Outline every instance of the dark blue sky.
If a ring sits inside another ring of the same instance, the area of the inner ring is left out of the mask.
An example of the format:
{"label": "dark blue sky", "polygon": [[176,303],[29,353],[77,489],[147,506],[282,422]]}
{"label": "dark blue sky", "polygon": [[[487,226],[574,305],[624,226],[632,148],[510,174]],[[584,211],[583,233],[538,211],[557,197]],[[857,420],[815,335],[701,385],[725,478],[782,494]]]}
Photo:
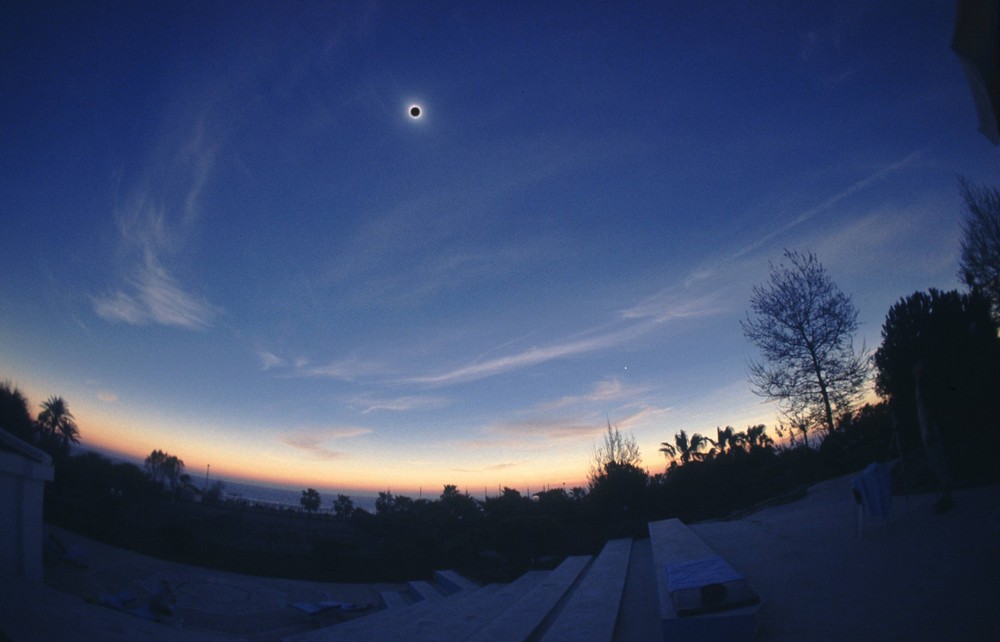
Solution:
{"label": "dark blue sky", "polygon": [[[0,280],[0,374],[20,385],[36,404],[52,393],[64,396],[77,416],[86,443],[138,455],[163,447],[196,468],[333,487],[537,485],[581,482],[593,444],[609,420],[634,434],[653,473],[664,465],[655,448],[679,429],[707,433],[724,424],[775,423],[775,409],[751,395],[744,366],[753,353],[738,328],[751,291],[786,247],[815,253],[861,310],[862,342],[873,348],[889,305],[919,288],[955,288],[961,214],[956,177],[996,184],[999,151],[978,133],[970,93],[950,44],[954,6],[931,2],[643,3],[204,3],[6,4],[0,16],[0,187],[3,227],[0,250],[9,277]],[[415,102],[425,110],[418,121],[405,112]]]}

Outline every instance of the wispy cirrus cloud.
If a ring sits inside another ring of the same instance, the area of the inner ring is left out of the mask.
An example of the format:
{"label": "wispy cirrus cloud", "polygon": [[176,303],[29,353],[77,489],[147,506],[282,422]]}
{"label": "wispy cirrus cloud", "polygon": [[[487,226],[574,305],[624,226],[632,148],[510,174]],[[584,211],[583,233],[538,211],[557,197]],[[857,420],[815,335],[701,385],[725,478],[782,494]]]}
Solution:
{"label": "wispy cirrus cloud", "polygon": [[353,381],[361,377],[385,373],[385,367],[377,362],[363,360],[356,357],[350,357],[344,359],[331,361],[322,365],[310,365],[302,363],[296,364],[294,374],[300,376],[332,378],[347,381]]}
{"label": "wispy cirrus cloud", "polygon": [[268,351],[260,350],[257,355],[261,363],[262,370],[269,370],[287,365],[287,361],[284,359]]}
{"label": "wispy cirrus cloud", "polygon": [[619,313],[618,318],[603,326],[585,331],[561,341],[557,340],[545,345],[532,347],[518,352],[457,367],[440,373],[415,376],[405,379],[404,383],[439,386],[455,384],[478,380],[558,359],[564,359],[622,345],[641,336],[670,321],[708,316],[724,312],[727,308],[719,303],[719,290],[692,297],[690,292],[685,293],[676,288],[668,288]]}
{"label": "wispy cirrus cloud", "polygon": [[387,398],[361,397],[352,400],[351,405],[361,408],[361,414],[367,414],[382,411],[402,412],[437,409],[445,407],[451,403],[447,398],[438,396],[430,396],[412,395]]}
{"label": "wispy cirrus cloud", "polygon": [[552,441],[576,440],[601,434],[606,428],[605,420],[594,420],[578,417],[533,417],[524,419],[508,421],[495,424],[488,428],[489,432],[502,437],[513,437],[519,440],[526,439]]}
{"label": "wispy cirrus cloud", "polygon": [[865,189],[882,180],[891,174],[910,165],[921,157],[922,152],[918,150],[897,161],[887,164],[865,177],[856,181],[842,190],[830,196],[820,203],[802,212],[786,223],[733,253],[722,261],[732,261],[743,257],[760,248],[781,235],[826,211],[856,193]]}
{"label": "wispy cirrus cloud", "polygon": [[595,404],[632,399],[648,391],[647,387],[628,386],[620,377],[611,377],[594,383],[589,391],[580,395],[568,395],[553,401],[543,403],[537,406],[537,410],[548,411],[571,406],[579,406],[585,404]]}
{"label": "wispy cirrus cloud", "polygon": [[[862,278],[878,271],[883,277],[905,265],[908,271],[923,270],[928,276],[942,273],[953,276],[955,255],[960,244],[961,229],[947,220],[942,220],[941,211],[947,211],[948,203],[922,202],[907,207],[891,208],[882,207],[850,222],[815,240],[813,246],[818,256],[830,258],[824,262],[834,268],[837,273]],[[913,252],[915,246],[922,247],[920,252]]]}
{"label": "wispy cirrus cloud", "polygon": [[133,275],[127,279],[125,288],[115,290],[105,295],[92,297],[95,314],[110,321],[119,321],[134,325],[156,324],[198,330],[210,327],[222,309],[183,290],[174,278],[156,261],[155,257],[148,255],[144,263],[135,267]]}
{"label": "wispy cirrus cloud", "polygon": [[348,382],[353,382],[363,378],[386,374],[388,370],[384,364],[378,361],[366,360],[353,356],[332,360],[319,364],[314,363],[310,358],[303,356],[290,357],[277,354],[270,350],[260,349],[255,353],[263,371],[274,371],[280,377],[326,378]]}
{"label": "wispy cirrus cloud", "polygon": [[372,433],[372,429],[361,427],[340,427],[318,430],[304,430],[281,435],[280,441],[284,444],[302,451],[315,459],[324,460],[333,460],[342,459],[348,456],[345,452],[332,448],[329,443],[361,436]]}
{"label": "wispy cirrus cloud", "polygon": [[643,319],[653,324],[690,318],[699,318],[730,311],[723,298],[727,288],[714,289],[703,292],[692,290],[688,285],[667,287],[647,297],[635,305],[620,312],[622,319]]}
{"label": "wispy cirrus cloud", "polygon": [[[91,299],[95,314],[106,320],[138,325],[154,324],[199,330],[211,327],[222,309],[189,291],[168,268],[168,259],[181,251],[186,233],[200,214],[199,206],[201,195],[210,176],[217,148],[208,143],[203,122],[199,121],[194,134],[181,149],[180,162],[168,163],[168,169],[155,176],[147,176],[143,184],[116,215],[125,261],[123,284]],[[163,195],[154,196],[148,184],[181,185],[179,189],[167,189]]]}
{"label": "wispy cirrus cloud", "polygon": [[478,145],[466,151],[477,159],[462,166],[456,188],[448,189],[436,183],[432,188],[420,187],[397,204],[391,204],[385,210],[372,212],[344,239],[312,286],[323,289],[349,284],[342,294],[358,306],[410,307],[427,300],[432,295],[538,268],[555,257],[575,251],[559,236],[542,234],[520,235],[514,230],[499,243],[495,228],[508,222],[516,213],[506,211],[514,196],[543,182],[591,166],[607,167],[634,157],[648,146],[647,142],[626,134],[597,136],[593,139],[548,134],[493,141],[489,158],[481,158]]}
{"label": "wispy cirrus cloud", "polygon": [[632,430],[643,426],[654,420],[658,421],[665,415],[672,411],[672,407],[665,407],[652,404],[642,404],[635,412],[610,422],[623,430]]}
{"label": "wispy cirrus cloud", "polygon": [[498,375],[506,372],[536,365],[555,359],[564,358],[610,347],[623,341],[626,336],[633,334],[625,330],[615,332],[583,339],[571,340],[539,347],[533,347],[521,352],[459,367],[442,373],[416,376],[406,380],[407,383],[431,385],[447,385],[478,380]]}
{"label": "wispy cirrus cloud", "polygon": [[492,472],[508,470],[524,466],[530,463],[526,460],[522,461],[510,462],[503,462],[476,468],[461,468],[457,467],[452,469],[453,472],[464,473],[471,473]]}
{"label": "wispy cirrus cloud", "polygon": [[848,82],[857,75],[859,69],[850,69],[839,73],[827,75],[821,78],[817,82],[818,86],[823,90],[827,92],[831,92],[839,86]]}

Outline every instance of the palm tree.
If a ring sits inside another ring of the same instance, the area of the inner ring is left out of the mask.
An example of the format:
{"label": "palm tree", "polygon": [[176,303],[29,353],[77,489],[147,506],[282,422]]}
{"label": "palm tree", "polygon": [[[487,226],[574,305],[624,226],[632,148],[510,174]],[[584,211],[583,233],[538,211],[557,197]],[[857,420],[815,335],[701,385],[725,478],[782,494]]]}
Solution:
{"label": "palm tree", "polygon": [[736,432],[730,425],[723,429],[717,427],[717,440],[706,437],[704,439],[712,444],[714,452],[720,455],[731,452],[736,448],[741,448],[747,439],[745,433]]}
{"label": "palm tree", "polygon": [[42,433],[43,441],[50,443],[63,454],[69,454],[70,444],[79,443],[79,430],[65,400],[60,397],[53,396],[41,404],[42,410],[38,417],[38,423]]}
{"label": "palm tree", "polygon": [[705,444],[711,441],[704,436],[694,432],[689,440],[685,430],[680,430],[674,437],[674,445],[667,442],[662,442],[659,451],[664,453],[665,456],[675,460],[680,460],[681,464],[686,464],[693,460],[701,459],[702,455],[699,451]]}
{"label": "palm tree", "polygon": [[759,449],[763,450],[774,446],[774,441],[766,432],[766,427],[763,423],[759,425],[748,427],[745,436],[746,442],[750,451]]}

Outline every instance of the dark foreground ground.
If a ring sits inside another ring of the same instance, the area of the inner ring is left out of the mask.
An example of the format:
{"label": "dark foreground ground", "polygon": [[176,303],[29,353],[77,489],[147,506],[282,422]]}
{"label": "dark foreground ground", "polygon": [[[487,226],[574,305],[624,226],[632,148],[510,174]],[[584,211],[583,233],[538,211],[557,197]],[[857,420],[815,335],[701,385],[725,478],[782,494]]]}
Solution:
{"label": "dark foreground ground", "polygon": [[[747,577],[764,600],[758,638],[764,640],[1000,640],[1000,515],[1000,485],[960,490],[955,509],[939,516],[932,511],[933,494],[894,498],[894,514],[887,522],[866,524],[861,539],[857,534],[855,507],[846,476],[812,486],[804,499],[758,511],[739,520],[696,523],[692,529]],[[59,530],[60,537],[84,550],[87,567],[47,566],[45,587],[7,581],[0,583],[0,630],[12,641],[59,640],[270,640],[314,626],[288,603],[334,599],[358,603],[374,603],[380,590],[399,589],[399,585],[367,585],[308,582],[238,575],[159,560],[108,546]],[[99,593],[127,590],[148,596],[163,578],[177,587],[178,621],[161,625],[86,602]],[[616,638],[640,641],[655,636],[655,594],[650,593],[653,572],[629,574]]]}

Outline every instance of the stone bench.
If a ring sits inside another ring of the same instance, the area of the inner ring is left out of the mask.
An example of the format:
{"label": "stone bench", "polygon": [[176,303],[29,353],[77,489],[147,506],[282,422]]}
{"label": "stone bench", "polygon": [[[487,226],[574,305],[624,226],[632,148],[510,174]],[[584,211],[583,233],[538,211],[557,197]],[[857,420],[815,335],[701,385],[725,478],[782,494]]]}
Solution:
{"label": "stone bench", "polygon": [[480,585],[475,582],[452,570],[440,570],[434,572],[434,580],[433,584],[445,595],[451,595],[463,591],[472,591],[481,589]]}
{"label": "stone bench", "polygon": [[571,595],[568,600],[541,639],[550,642],[571,641],[612,641],[631,556],[632,539],[621,539],[608,542]]}
{"label": "stone bench", "polygon": [[408,605],[409,603],[400,591],[381,591],[380,596],[382,604],[385,608],[399,608]]}
{"label": "stone bench", "polygon": [[[719,640],[752,640],[756,630],[756,617],[760,607],[760,602],[739,606],[756,597],[744,579],[735,579],[740,576],[692,531],[678,519],[670,519],[648,524],[652,549],[658,596],[660,617],[665,640],[696,640],[700,642]],[[700,569],[708,569],[708,574],[720,578],[715,581],[705,580],[699,589],[697,578]],[[668,569],[673,573],[675,586],[669,586]],[[688,605],[695,614],[685,614]],[[699,590],[702,604],[698,604]],[[686,604],[678,609],[678,602]]]}
{"label": "stone bench", "polygon": [[388,609],[346,622],[290,638],[288,642],[343,641],[371,642],[375,640],[455,640],[467,637],[503,612],[542,582],[551,573],[546,571],[527,572],[512,583],[504,585],[492,585],[441,599],[417,602],[396,608]]}
{"label": "stone bench", "polygon": [[416,580],[408,582],[409,587],[420,599],[430,601],[442,599],[444,597],[443,593],[428,582],[420,580]]}
{"label": "stone bench", "polygon": [[538,584],[502,613],[495,617],[467,639],[471,641],[490,642],[501,640],[513,642],[527,640],[575,583],[592,558],[588,556],[575,556],[568,558]]}
{"label": "stone bench", "polygon": [[548,571],[534,571],[525,574],[508,585],[484,587],[476,591],[454,596],[438,603],[436,608],[423,611],[393,631],[391,636],[400,640],[437,642],[444,640],[465,640],[500,616],[504,617],[509,610],[550,575]]}

